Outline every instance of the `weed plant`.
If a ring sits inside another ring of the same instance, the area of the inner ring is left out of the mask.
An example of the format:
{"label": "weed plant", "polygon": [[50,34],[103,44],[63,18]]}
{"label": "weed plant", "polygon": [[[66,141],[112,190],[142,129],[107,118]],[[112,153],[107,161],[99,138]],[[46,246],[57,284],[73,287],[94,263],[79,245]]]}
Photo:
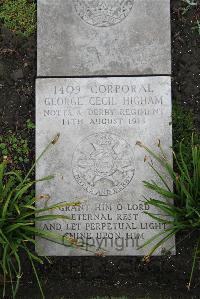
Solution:
{"label": "weed plant", "polygon": [[[196,232],[198,237],[194,246],[194,255],[189,283],[188,284],[188,289],[190,289],[192,279],[197,259],[200,255],[200,145],[194,141],[198,139],[192,136],[192,140],[188,148],[191,152],[191,164],[189,168],[183,153],[183,142],[180,143],[178,155],[174,153],[174,159],[175,169],[171,164],[166,157],[159,140],[158,144],[159,152],[157,153],[140,142],[137,142],[138,145],[145,149],[148,154],[165,170],[166,174],[174,183],[174,191],[170,188],[164,175],[155,168],[153,160],[147,160],[149,165],[160,179],[160,184],[156,183],[153,181],[144,181],[145,187],[153,191],[156,196],[145,200],[148,204],[158,210],[157,214],[148,212],[144,212],[158,222],[163,223],[167,225],[167,229],[156,235],[141,246],[143,247],[156,241],[156,244],[154,245],[146,258],[148,258],[162,245],[169,239],[176,234],[180,232],[185,232],[186,237]],[[161,196],[165,201],[161,200],[160,197]]]}
{"label": "weed plant", "polygon": [[[38,224],[43,221],[50,221],[60,219],[69,219],[68,215],[53,214],[52,211],[55,211],[59,208],[73,205],[78,205],[81,203],[71,203],[63,202],[58,204],[54,204],[38,209],[35,207],[35,203],[40,200],[44,200],[44,196],[36,197],[34,196],[33,189],[35,183],[40,183],[41,181],[53,179],[53,176],[47,176],[36,181],[29,178],[34,168],[35,163],[31,168],[26,176],[24,177],[16,170],[7,170],[9,162],[9,160],[5,159],[0,164],[0,268],[3,275],[4,284],[2,297],[4,298],[6,294],[6,285],[8,281],[11,283],[12,295],[15,299],[19,285],[20,279],[22,276],[22,269],[21,254],[27,256],[32,266],[34,272],[43,298],[44,296],[42,288],[35,264],[43,264],[44,258],[39,257],[30,249],[35,243],[35,238],[36,236],[50,240],[68,246],[78,246],[75,241],[68,237],[64,237],[51,232],[45,231],[40,228]],[[36,162],[40,159],[43,155],[52,145],[56,143],[58,136],[48,144],[48,145]]]}

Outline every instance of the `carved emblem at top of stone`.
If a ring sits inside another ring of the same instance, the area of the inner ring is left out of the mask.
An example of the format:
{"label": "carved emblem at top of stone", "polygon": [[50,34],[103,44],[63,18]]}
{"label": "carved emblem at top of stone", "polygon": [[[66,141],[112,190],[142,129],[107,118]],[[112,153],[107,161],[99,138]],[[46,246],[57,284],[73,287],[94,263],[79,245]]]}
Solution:
{"label": "carved emblem at top of stone", "polygon": [[74,0],[74,5],[77,13],[81,18],[83,21],[91,25],[98,27],[108,27],[119,23],[125,19],[127,17],[131,10],[133,6],[134,2],[134,0]]}

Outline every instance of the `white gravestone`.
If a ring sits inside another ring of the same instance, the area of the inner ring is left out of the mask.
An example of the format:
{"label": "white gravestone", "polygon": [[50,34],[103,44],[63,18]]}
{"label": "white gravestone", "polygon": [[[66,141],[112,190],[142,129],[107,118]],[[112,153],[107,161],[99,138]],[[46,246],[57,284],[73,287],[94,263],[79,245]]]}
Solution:
{"label": "white gravestone", "polygon": [[38,76],[47,76],[52,77],[59,76],[70,77],[74,76],[111,75],[136,75],[171,74],[171,50],[170,27],[170,0],[38,0],[38,42],[37,46],[38,50]]}
{"label": "white gravestone", "polygon": [[[56,134],[60,132],[60,138],[51,150],[47,152],[37,167],[37,179],[52,173],[56,179],[38,184],[37,189],[37,194],[50,194],[51,198],[48,204],[66,201],[72,202],[79,201],[83,202],[80,206],[64,208],[57,212],[71,216],[73,220],[63,220],[41,223],[42,229],[58,233],[64,236],[69,236],[87,244],[94,245],[93,251],[105,250],[107,255],[142,255],[147,254],[150,247],[138,250],[138,247],[154,235],[166,228],[143,213],[147,211],[156,212],[144,203],[144,196],[150,197],[152,193],[145,189],[142,180],[158,180],[148,165],[144,161],[145,151],[135,144],[138,140],[156,149],[156,142],[159,138],[170,160],[171,158],[170,147],[172,143],[171,112],[171,78],[164,76],[146,77],[118,78],[114,77],[106,78],[67,78],[37,79],[36,84],[36,107],[37,123],[36,142],[37,154],[38,156],[47,144]],[[75,256],[93,254],[88,251],[71,248],[41,239],[37,243],[37,251],[40,255]],[[166,242],[165,249],[171,248],[174,244],[174,238]],[[162,247],[155,254],[161,255]],[[42,204],[39,200],[38,207]]]}

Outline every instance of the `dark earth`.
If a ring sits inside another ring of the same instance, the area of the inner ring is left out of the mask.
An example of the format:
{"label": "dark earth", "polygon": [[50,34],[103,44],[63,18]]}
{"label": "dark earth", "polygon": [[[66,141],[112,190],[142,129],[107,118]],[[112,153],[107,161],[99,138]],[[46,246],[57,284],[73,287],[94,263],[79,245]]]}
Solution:
{"label": "dark earth", "polygon": [[[191,291],[186,290],[191,269],[192,259],[195,243],[195,234],[178,244],[187,234],[177,235],[177,252],[176,256],[153,257],[149,263],[145,264],[141,258],[131,257],[78,257],[51,258],[52,264],[45,263],[45,265],[39,268],[39,274],[42,280],[45,293],[48,299],[75,298],[85,299],[100,296],[116,297],[125,296],[129,298],[150,298],[154,299],[161,298],[200,298],[200,263],[197,264]],[[17,36],[0,24],[1,29],[0,38],[0,127],[2,136],[10,129],[14,132],[23,131],[25,121],[30,118],[34,123],[35,113],[35,100],[36,56],[36,36],[25,38]],[[196,10],[190,10],[183,17],[181,9],[183,2],[179,0],[171,0],[172,28],[173,103],[182,107],[196,116],[196,127],[199,128],[200,120],[199,114],[200,109],[200,33],[191,29],[200,13],[200,7]],[[17,298],[41,298],[35,279],[28,261],[24,260],[23,276],[21,282],[21,287]],[[30,134],[31,154],[34,158],[34,136]]]}

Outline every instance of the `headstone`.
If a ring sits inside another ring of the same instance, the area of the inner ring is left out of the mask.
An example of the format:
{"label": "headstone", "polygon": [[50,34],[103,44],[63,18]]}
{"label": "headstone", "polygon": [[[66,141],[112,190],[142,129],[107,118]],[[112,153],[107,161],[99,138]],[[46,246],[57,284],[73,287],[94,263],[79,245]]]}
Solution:
{"label": "headstone", "polygon": [[76,76],[111,75],[136,75],[171,74],[171,56],[170,33],[170,0],[38,0],[38,76],[46,76],[53,77],[57,76],[70,77]]}
{"label": "headstone", "polygon": [[[36,84],[36,121],[37,125],[36,140],[37,157],[52,137],[60,133],[59,141],[43,158],[37,166],[37,179],[53,173],[56,178],[50,182],[45,181],[37,185],[37,194],[50,194],[51,198],[47,200],[46,205],[65,201],[72,202],[81,202],[80,206],[69,207],[58,209],[57,213],[70,216],[72,220],[59,220],[40,223],[42,229],[59,234],[65,239],[70,237],[73,243],[77,240],[89,250],[81,250],[41,239],[37,240],[36,245],[37,252],[41,255],[88,255],[103,252],[107,255],[146,255],[150,247],[139,249],[142,244],[154,235],[166,228],[146,215],[145,211],[157,212],[144,203],[144,198],[153,195],[144,188],[143,180],[159,180],[145,161],[145,151],[135,144],[140,141],[149,146],[155,146],[155,141],[159,138],[170,160],[171,156],[170,147],[172,143],[171,128],[171,76],[170,13],[170,0],[38,0],[38,77]],[[174,246],[174,237],[164,244],[166,250]],[[163,247],[154,254],[160,255]],[[43,205],[43,201],[38,201],[37,206]]]}
{"label": "headstone", "polygon": [[[36,83],[36,117],[37,128],[36,137],[37,157],[56,133],[61,133],[57,144],[49,151],[45,155],[37,167],[37,178],[41,178],[49,174],[55,174],[54,180],[40,183],[37,187],[38,194],[50,194],[51,198],[48,202],[52,204],[65,201],[72,202],[81,201],[81,206],[64,208],[57,211],[62,214],[71,216],[72,220],[62,220],[46,222],[41,224],[42,229],[70,237],[94,246],[91,251],[98,252],[104,250],[106,255],[145,255],[150,247],[138,250],[138,247],[154,235],[160,232],[165,228],[163,224],[155,221],[143,213],[149,210],[149,206],[144,203],[144,197],[152,194],[144,188],[143,180],[158,180],[150,167],[144,161],[145,151],[135,144],[140,141],[156,149],[155,142],[159,138],[170,160],[171,156],[170,147],[172,143],[171,126],[171,78],[166,76],[144,77],[75,78],[50,78],[38,79]],[[37,252],[41,255],[55,255],[59,256],[72,255],[87,255],[94,254],[89,251],[71,248],[42,239],[37,242]],[[174,243],[174,239],[170,239],[164,246],[168,250]],[[43,201],[38,201],[38,206],[43,205]],[[155,254],[161,254],[162,247]],[[88,23],[94,21],[89,18]],[[119,21],[113,18],[113,22]]]}

